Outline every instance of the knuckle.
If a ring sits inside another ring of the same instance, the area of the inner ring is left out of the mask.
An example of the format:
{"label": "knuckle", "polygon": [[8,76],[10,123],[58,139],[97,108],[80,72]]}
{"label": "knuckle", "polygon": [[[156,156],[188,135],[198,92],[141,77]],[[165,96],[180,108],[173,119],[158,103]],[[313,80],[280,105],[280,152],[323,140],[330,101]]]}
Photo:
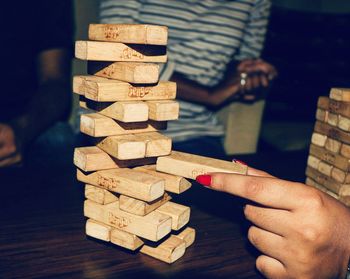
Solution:
{"label": "knuckle", "polygon": [[252,197],[256,196],[262,192],[264,188],[264,185],[256,178],[252,178],[246,181],[245,189],[245,193],[247,197]]}
{"label": "knuckle", "polygon": [[319,230],[316,226],[312,225],[308,225],[310,226],[305,226],[302,232],[302,236],[305,241],[310,242],[315,242],[320,238],[321,234]]}
{"label": "knuckle", "polygon": [[322,196],[320,192],[316,190],[312,189],[309,190],[311,190],[310,193],[306,199],[307,207],[311,209],[317,210],[317,211],[322,208],[323,208],[324,204],[324,201]]}

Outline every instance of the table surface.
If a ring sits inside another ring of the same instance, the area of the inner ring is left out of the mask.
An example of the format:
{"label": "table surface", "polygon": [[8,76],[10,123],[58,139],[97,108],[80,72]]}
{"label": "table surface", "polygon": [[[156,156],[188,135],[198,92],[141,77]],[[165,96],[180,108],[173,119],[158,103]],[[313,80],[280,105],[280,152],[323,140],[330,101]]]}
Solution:
{"label": "table surface", "polygon": [[[1,203],[0,220],[1,225],[0,236],[0,278],[116,278],[128,276],[128,278],[191,278],[195,277],[202,278],[261,278],[255,267],[255,259],[258,253],[247,241],[246,234],[249,225],[244,219],[242,213],[243,201],[228,195],[211,191],[196,184],[189,190],[173,200],[192,207],[190,225],[196,229],[197,237],[193,246],[189,247],[181,259],[170,265],[141,254],[128,251],[111,244],[87,238],[84,232],[85,219],[83,215],[83,185],[75,181],[75,169],[71,163],[72,149],[68,148],[58,157],[54,151],[46,159],[30,158],[23,167],[0,170]],[[292,153],[269,153],[238,157],[251,165],[271,172],[286,179],[303,181],[304,175],[306,152]]]}

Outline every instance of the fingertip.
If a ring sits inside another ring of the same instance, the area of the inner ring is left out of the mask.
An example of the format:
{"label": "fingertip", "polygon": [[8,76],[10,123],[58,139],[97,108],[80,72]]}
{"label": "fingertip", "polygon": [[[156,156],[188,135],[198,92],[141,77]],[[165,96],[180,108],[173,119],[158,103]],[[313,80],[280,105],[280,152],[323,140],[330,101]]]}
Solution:
{"label": "fingertip", "polygon": [[196,177],[196,181],[201,184],[205,186],[210,187],[212,182],[212,176],[208,174],[204,174],[206,175],[199,175]]}

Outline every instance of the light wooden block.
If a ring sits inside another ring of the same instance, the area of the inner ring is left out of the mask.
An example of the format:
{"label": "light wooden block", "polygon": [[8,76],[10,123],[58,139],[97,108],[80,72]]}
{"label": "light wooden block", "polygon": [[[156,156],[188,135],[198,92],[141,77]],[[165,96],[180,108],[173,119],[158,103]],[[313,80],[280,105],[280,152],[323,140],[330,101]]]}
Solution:
{"label": "light wooden block", "polygon": [[327,124],[317,121],[316,122],[314,129],[315,132],[318,133],[325,135],[329,137],[340,141],[347,144],[350,144],[350,133],[343,131],[340,129]]}
{"label": "light wooden block", "polygon": [[327,122],[329,124],[336,127],[338,126],[338,115],[333,113],[328,113]]}
{"label": "light wooden block", "polygon": [[335,153],[339,153],[341,146],[341,142],[330,138],[327,138],[325,145],[325,148],[330,151]]}
{"label": "light wooden block", "polygon": [[316,119],[322,122],[328,122],[328,111],[321,109],[317,109],[316,114]]}
{"label": "light wooden block", "polygon": [[185,229],[180,233],[175,236],[181,239],[185,242],[187,248],[193,244],[195,240],[196,234],[196,233],[195,229],[191,228],[192,227],[188,227]]}
{"label": "light wooden block", "polygon": [[319,146],[324,147],[326,142],[327,137],[328,136],[317,133],[313,133],[312,135],[311,142],[316,145]]}
{"label": "light wooden block", "polygon": [[332,170],[331,177],[335,180],[340,183],[344,183],[345,182],[346,174],[344,171],[335,167]]}
{"label": "light wooden block", "polygon": [[164,195],[164,180],[145,173],[130,169],[120,169],[104,170],[95,172],[88,174],[84,174],[78,168],[77,173],[77,179],[82,182],[96,186],[100,187],[109,191],[129,196],[138,199],[149,202],[153,201],[159,198]]}
{"label": "light wooden block", "polygon": [[133,101],[150,100],[167,100],[176,98],[176,83],[169,81],[160,81],[155,85],[141,86],[143,85],[133,85],[126,82],[90,75],[84,76],[75,76],[73,79],[73,92],[84,96],[88,99],[99,102]]}
{"label": "light wooden block", "polygon": [[111,61],[118,62],[122,61],[129,62],[146,62],[163,63],[167,62],[166,47],[162,46],[129,45],[121,43],[111,42],[85,41],[76,41],[75,46],[75,57],[79,59],[85,60],[104,61]]}
{"label": "light wooden block", "polygon": [[333,166],[325,162],[321,161],[319,164],[318,169],[319,172],[330,177],[331,175],[331,171],[332,173]]}
{"label": "light wooden block", "polygon": [[143,133],[160,131],[161,130],[165,130],[167,126],[167,122],[161,121],[155,121],[149,120],[144,122],[126,123],[121,122],[102,115],[97,113],[92,113],[90,114],[82,114],[80,120],[80,131],[83,133],[93,137],[103,137],[119,135],[123,135]]}
{"label": "light wooden block", "polygon": [[338,126],[341,129],[348,132],[350,131],[350,119],[346,117],[339,115]]}
{"label": "light wooden block", "polygon": [[156,162],[156,158],[146,158],[127,160],[119,160],[112,157],[108,154],[99,148],[95,146],[89,146],[87,147],[83,147],[75,148],[74,155],[74,163],[77,167],[86,172],[93,171],[112,169],[117,168],[121,168],[141,166],[150,164],[154,164]]}
{"label": "light wooden block", "polygon": [[347,158],[350,158],[350,145],[346,144],[343,143],[341,147],[340,154]]}
{"label": "light wooden block", "polygon": [[109,103],[103,102],[105,103],[99,103],[92,101],[87,101],[86,106],[90,109],[97,111],[98,113],[116,120],[127,123],[132,122],[142,122],[148,120],[149,113],[147,104],[141,101],[130,101]]}
{"label": "light wooden block", "polygon": [[145,245],[141,248],[140,252],[165,262],[168,263],[173,263],[184,255],[186,248],[186,246],[185,241],[173,235],[172,235],[162,243],[156,247],[152,247]]}
{"label": "light wooden block", "polygon": [[134,234],[115,228],[112,228],[110,236],[111,240],[110,238],[111,243],[112,243],[121,247],[134,251],[140,247],[144,244],[142,240]]}
{"label": "light wooden block", "polygon": [[329,108],[329,103],[330,101],[328,97],[324,96],[320,96],[318,99],[317,107],[323,110],[327,111]]}
{"label": "light wooden block", "polygon": [[189,207],[172,202],[169,201],[156,209],[156,211],[169,216],[172,218],[172,229],[174,230],[178,230],[185,226],[189,221],[190,217],[190,207]]}
{"label": "light wooden block", "polygon": [[145,157],[155,157],[167,155],[171,153],[172,146],[172,142],[171,138],[161,134],[162,133],[154,132],[150,132],[148,133],[142,133],[134,135],[138,140],[145,142],[146,146],[146,150]]}
{"label": "light wooden block", "polygon": [[321,160],[311,155],[308,156],[307,165],[313,168],[318,169],[319,164],[321,161]]}
{"label": "light wooden block", "polygon": [[347,158],[339,154],[336,154],[325,149],[312,144],[311,143],[310,150],[310,155],[312,155],[332,165],[345,171],[349,171],[349,158]]}
{"label": "light wooden block", "polygon": [[107,137],[97,143],[96,146],[98,147],[113,157],[121,160],[136,159],[145,157],[146,153],[146,145],[145,141],[139,138],[135,135],[131,135],[113,136]]}
{"label": "light wooden block", "polygon": [[118,197],[114,194],[104,189],[92,185],[86,184],[85,187],[85,198],[93,201],[100,204],[106,204],[118,201]]}
{"label": "light wooden block", "polygon": [[191,183],[183,177],[175,175],[160,172],[156,171],[156,165],[144,165],[146,166],[136,167],[135,170],[141,171],[155,176],[161,178],[165,180],[165,191],[171,192],[173,193],[180,194],[184,192],[190,188],[191,187]]}
{"label": "light wooden block", "polygon": [[330,94],[330,98],[338,101],[349,102],[350,102],[350,89],[344,88],[332,88]]}
{"label": "light wooden block", "polygon": [[329,101],[329,111],[332,113],[344,116],[345,117],[350,118],[350,103],[348,102],[337,101],[332,99],[330,100]]}
{"label": "light wooden block", "polygon": [[237,163],[220,160],[202,156],[186,153],[176,151],[172,151],[170,155],[158,158],[156,166],[157,171],[163,172],[184,177],[186,178],[195,179],[199,175],[200,175],[212,172],[219,172],[245,174],[247,173],[247,166]]}
{"label": "light wooden block", "polygon": [[347,206],[350,206],[350,186],[349,184],[347,188],[343,188],[341,192],[339,194],[339,200]]}
{"label": "light wooden block", "polygon": [[149,119],[155,120],[158,121],[163,121],[174,120],[178,119],[179,115],[179,104],[177,101],[167,100],[164,100],[160,101],[147,101],[147,102],[149,109]]}
{"label": "light wooden block", "polygon": [[79,105],[81,108],[88,109],[87,103],[87,99],[82,95],[80,95],[79,98]]}
{"label": "light wooden block", "polygon": [[164,193],[164,195],[160,198],[152,202],[147,202],[123,195],[120,196],[119,203],[120,209],[129,213],[141,216],[145,216],[170,200],[171,200],[171,196],[166,193]]}
{"label": "light wooden block", "polygon": [[97,239],[108,242],[110,241],[111,226],[107,225],[97,221],[90,219],[89,218],[86,222],[86,226],[85,227],[86,231],[86,235],[90,236]]}
{"label": "light wooden block", "polygon": [[127,82],[138,84],[153,84],[158,82],[159,76],[159,65],[150,63],[126,62],[106,62],[92,61],[88,61],[88,73],[96,76],[114,79]]}
{"label": "light wooden block", "polygon": [[165,26],[152,25],[132,24],[90,24],[89,27],[88,36],[90,40],[101,41],[119,42],[123,43],[132,44],[139,44],[162,45],[166,45],[168,36],[168,28]]}
{"label": "light wooden block", "polygon": [[128,213],[119,209],[119,203],[118,201],[105,205],[101,205],[89,200],[84,201],[84,216],[106,224],[119,229],[152,241],[158,241],[171,232],[171,218],[165,215],[155,211],[145,216],[139,216]]}

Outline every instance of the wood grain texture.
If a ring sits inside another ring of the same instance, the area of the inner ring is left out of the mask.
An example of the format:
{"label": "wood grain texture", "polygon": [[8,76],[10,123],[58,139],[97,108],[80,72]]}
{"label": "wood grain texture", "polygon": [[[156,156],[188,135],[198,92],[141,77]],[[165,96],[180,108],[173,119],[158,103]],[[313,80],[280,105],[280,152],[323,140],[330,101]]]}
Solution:
{"label": "wood grain texture", "polygon": [[85,198],[100,204],[108,204],[119,200],[117,196],[118,195],[116,195],[112,193],[107,190],[88,184],[86,184],[85,187]]}
{"label": "wood grain texture", "polygon": [[88,73],[96,76],[119,80],[136,84],[154,84],[158,82],[159,78],[159,65],[150,63],[128,62],[106,62],[92,61],[88,61]]}
{"label": "wood grain texture", "polygon": [[196,236],[196,232],[194,228],[188,227],[186,228],[178,234],[175,236],[185,241],[186,247],[187,248],[193,244],[195,240]]}
{"label": "wood grain texture", "polygon": [[190,216],[190,207],[179,204],[169,201],[167,202],[156,209],[157,212],[164,214],[171,217],[172,219],[172,229],[174,230],[178,230],[182,228],[189,222]]}
{"label": "wood grain texture", "polygon": [[86,75],[84,76],[75,76],[73,79],[73,92],[84,96],[88,99],[99,102],[131,101],[145,100],[170,100],[176,98],[176,83],[169,81],[160,81],[154,85],[149,85],[145,86],[141,85],[133,85],[126,82],[90,75]]}
{"label": "wood grain texture", "polygon": [[335,153],[339,153],[341,146],[341,142],[330,138],[327,138],[325,145],[325,148],[330,151]]}
{"label": "wood grain texture", "polygon": [[162,133],[154,132],[150,132],[146,133],[142,133],[133,135],[139,140],[145,142],[146,146],[145,158],[146,157],[155,157],[168,155],[171,153],[172,147],[172,140],[171,138],[161,134]]}
{"label": "wood grain texture", "polygon": [[110,235],[112,227],[108,225],[106,225],[100,222],[90,219],[89,218],[86,222],[85,230],[86,234],[87,235],[100,240],[108,242],[110,241]]}
{"label": "wood grain texture", "polygon": [[149,119],[157,121],[167,121],[174,120],[178,119],[179,115],[179,104],[177,101],[167,100],[162,100],[160,101],[147,101],[147,102],[149,109]]}
{"label": "wood grain texture", "polygon": [[317,121],[315,125],[314,131],[317,133],[325,135],[333,139],[338,140],[344,143],[349,144],[350,144],[350,133],[343,131],[338,128],[328,125],[328,124]]}
{"label": "wood grain texture", "polygon": [[350,103],[346,102],[338,101],[334,100],[330,99],[332,100],[329,100],[329,111],[332,113],[341,115],[345,117],[350,117]]}
{"label": "wood grain texture", "polygon": [[159,121],[155,121],[149,120],[144,122],[126,123],[121,122],[102,115],[97,113],[91,113],[89,114],[82,114],[80,120],[80,131],[83,133],[93,137],[103,137],[120,135],[135,134],[141,133],[154,132],[158,131],[165,130],[167,126],[167,122]]}
{"label": "wood grain texture", "polygon": [[141,247],[143,245],[143,241],[138,237],[134,234],[115,228],[112,228],[110,235],[110,242],[121,247],[134,251]]}
{"label": "wood grain texture", "polygon": [[158,241],[171,232],[171,218],[158,212],[152,212],[145,216],[139,216],[128,213],[119,209],[119,201],[105,205],[101,205],[86,199],[84,203],[84,216],[106,224],[116,228],[136,235],[152,241]]}
{"label": "wood grain texture", "polygon": [[346,102],[350,102],[350,89],[346,88],[332,88],[330,94],[330,99],[334,99],[334,100]]}
{"label": "wood grain texture", "polygon": [[90,40],[101,41],[105,41],[118,42],[130,44],[141,44],[162,45],[167,45],[168,29],[166,26],[153,25],[131,24],[89,24],[88,36]]}
{"label": "wood grain texture", "polygon": [[247,174],[247,166],[237,163],[220,160],[192,154],[175,151],[173,151],[170,155],[158,158],[156,166],[157,171],[163,172],[184,177],[186,178],[195,179],[198,175],[205,174],[211,172],[219,172],[232,173]]}
{"label": "wood grain texture", "polygon": [[164,180],[145,173],[139,172],[135,170],[127,169],[120,169],[104,170],[95,172],[88,174],[84,174],[77,168],[77,179],[82,182],[96,186],[100,187],[109,191],[129,196],[145,201],[150,202],[155,200],[159,198],[164,195]]}
{"label": "wood grain texture", "polygon": [[112,61],[117,62],[121,61],[130,62],[144,62],[163,63],[167,62],[166,47],[162,46],[154,46],[136,45],[138,44],[131,45],[127,45],[122,43],[108,42],[86,41],[76,41],[75,46],[75,57],[79,59],[85,60],[104,61]]}
{"label": "wood grain texture", "polygon": [[326,112],[329,108],[330,99],[328,97],[324,96],[320,96],[318,99],[317,107],[323,110],[326,110]]}

